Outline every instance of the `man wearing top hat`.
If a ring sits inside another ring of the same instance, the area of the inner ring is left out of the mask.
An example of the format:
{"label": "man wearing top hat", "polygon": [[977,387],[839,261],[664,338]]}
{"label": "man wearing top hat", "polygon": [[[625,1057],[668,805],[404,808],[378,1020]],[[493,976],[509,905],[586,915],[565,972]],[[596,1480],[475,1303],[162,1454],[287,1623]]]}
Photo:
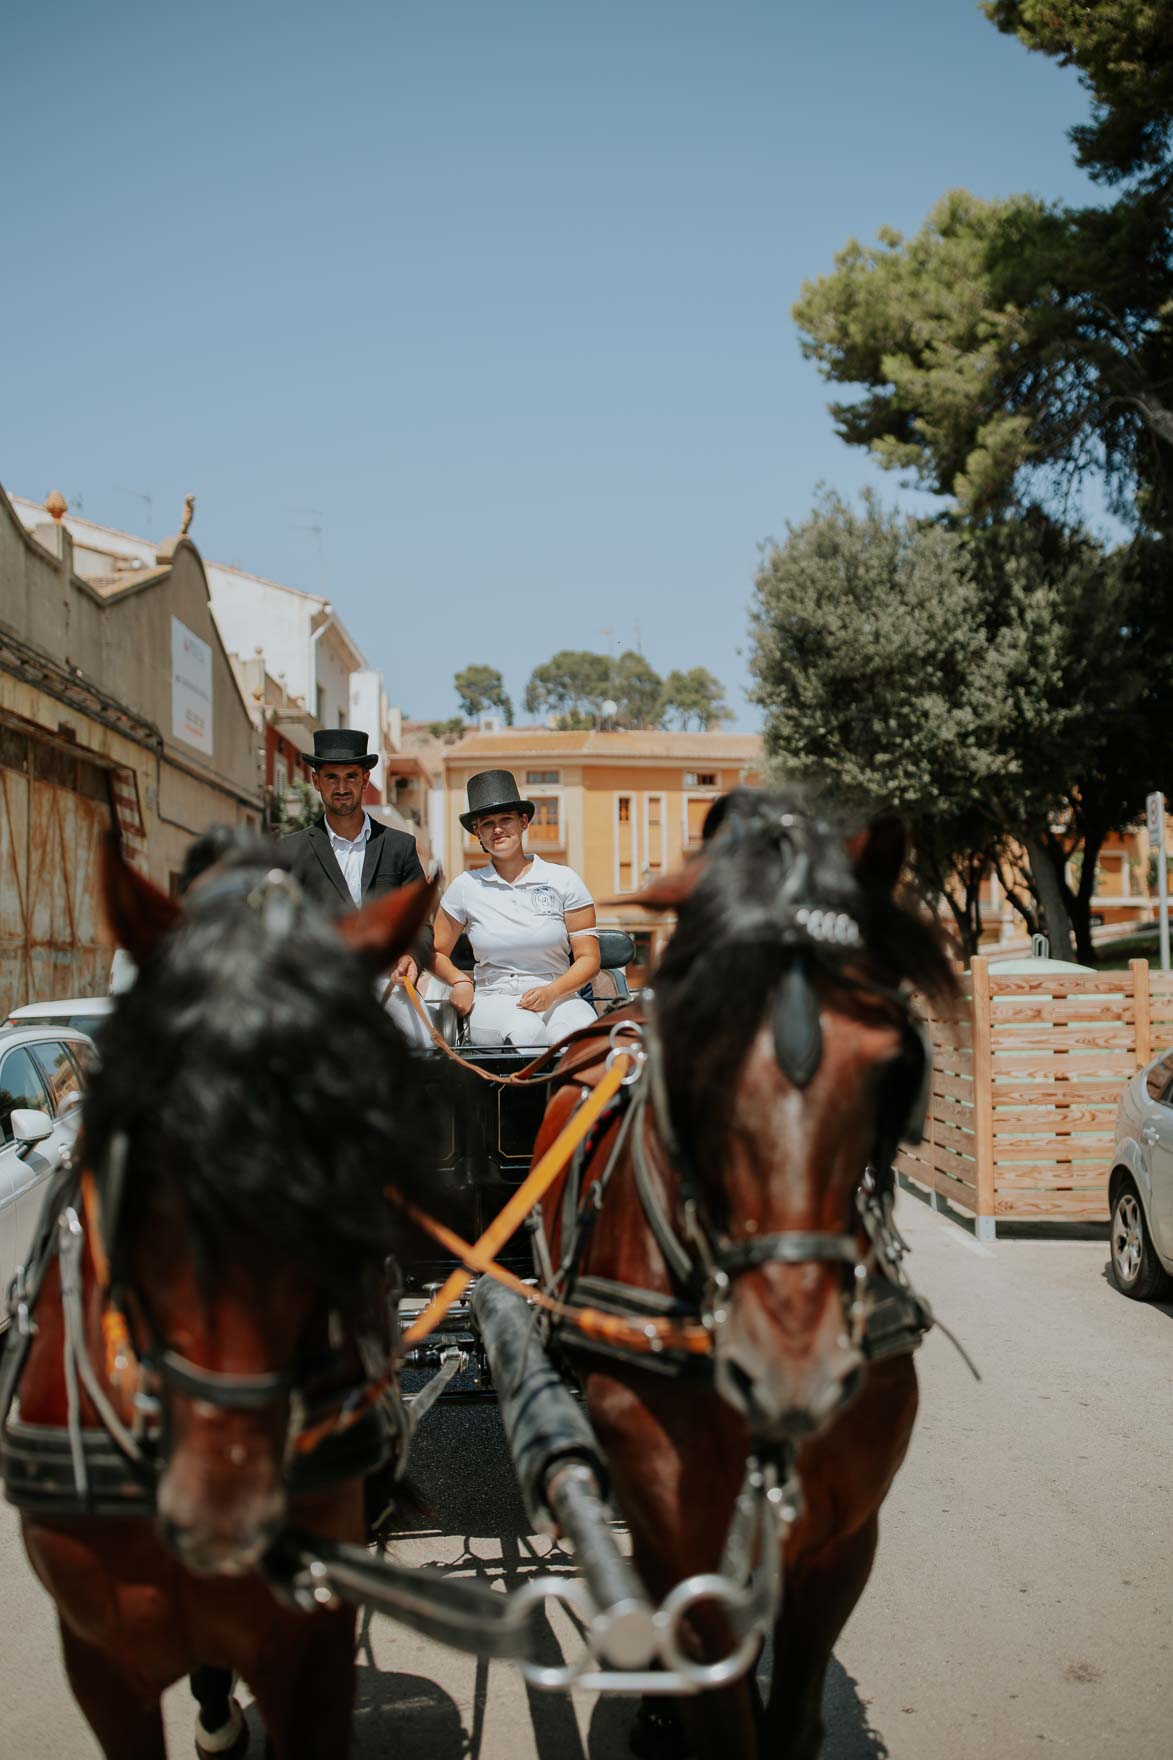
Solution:
{"label": "man wearing top hat", "polygon": [[[361,804],[368,774],[378,758],[367,751],[367,734],[352,729],[325,729],[314,732],[314,752],[305,756],[324,809],[323,817],[305,829],[286,834],[281,840],[293,873],[307,894],[334,914],[341,914],[387,892],[424,877],[414,838],[372,819]],[[429,926],[422,931],[411,953],[401,956],[391,974],[396,982],[416,979],[420,965],[430,966],[432,959],[432,932]]]}

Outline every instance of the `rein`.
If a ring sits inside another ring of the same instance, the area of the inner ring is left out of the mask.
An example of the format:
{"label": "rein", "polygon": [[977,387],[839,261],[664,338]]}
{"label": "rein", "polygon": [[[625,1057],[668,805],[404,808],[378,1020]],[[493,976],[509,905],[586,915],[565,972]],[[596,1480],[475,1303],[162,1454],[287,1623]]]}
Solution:
{"label": "rein", "polygon": [[[544,1049],[520,1070],[508,1075],[502,1075],[486,1070],[462,1056],[445,1040],[436,1027],[413,982],[405,978],[402,982],[411,1006],[424,1025],[434,1045],[453,1063],[490,1085],[501,1087],[536,1087],[569,1080],[580,1070],[592,1067],[605,1055],[605,1048],[568,1065],[547,1069],[552,1060],[563,1057],[568,1045],[591,1042],[598,1032],[594,1024],[580,1028]],[[383,999],[393,985],[390,980]]]}

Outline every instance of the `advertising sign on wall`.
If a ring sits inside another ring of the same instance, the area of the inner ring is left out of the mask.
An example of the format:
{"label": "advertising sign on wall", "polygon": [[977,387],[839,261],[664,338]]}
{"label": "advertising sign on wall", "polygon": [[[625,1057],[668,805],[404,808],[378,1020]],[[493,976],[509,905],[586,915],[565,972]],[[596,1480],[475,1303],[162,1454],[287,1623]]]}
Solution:
{"label": "advertising sign on wall", "polygon": [[172,642],[172,731],[174,737],[194,747],[209,758],[213,755],[212,651],[210,645],[194,634],[178,618],[171,618]]}

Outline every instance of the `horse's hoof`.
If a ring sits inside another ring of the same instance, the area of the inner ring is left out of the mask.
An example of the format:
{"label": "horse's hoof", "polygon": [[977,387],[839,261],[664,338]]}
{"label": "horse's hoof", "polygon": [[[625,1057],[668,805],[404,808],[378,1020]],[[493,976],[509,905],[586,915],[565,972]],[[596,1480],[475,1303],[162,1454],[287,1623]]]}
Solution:
{"label": "horse's hoof", "polygon": [[629,1740],[630,1751],[640,1760],[691,1760],[692,1749],[676,1708],[672,1701],[657,1697],[644,1697],[640,1702]]}
{"label": "horse's hoof", "polygon": [[229,1703],[229,1716],[226,1722],[214,1731],[209,1731],[197,1715],[195,1738],[196,1753],[203,1760],[239,1760],[247,1751],[249,1744],[249,1731],[239,1705],[234,1698]]}

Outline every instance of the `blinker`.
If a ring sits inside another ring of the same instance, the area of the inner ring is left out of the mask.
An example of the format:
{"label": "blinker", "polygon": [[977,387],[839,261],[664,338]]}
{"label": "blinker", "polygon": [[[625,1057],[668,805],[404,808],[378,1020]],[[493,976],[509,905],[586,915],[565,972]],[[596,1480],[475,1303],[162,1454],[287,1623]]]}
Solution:
{"label": "blinker", "polygon": [[809,973],[806,960],[801,953],[794,956],[783,972],[774,1003],[772,1024],[775,1053],[780,1069],[794,1087],[804,1089],[813,1078],[821,1062],[823,1046],[818,995]]}

